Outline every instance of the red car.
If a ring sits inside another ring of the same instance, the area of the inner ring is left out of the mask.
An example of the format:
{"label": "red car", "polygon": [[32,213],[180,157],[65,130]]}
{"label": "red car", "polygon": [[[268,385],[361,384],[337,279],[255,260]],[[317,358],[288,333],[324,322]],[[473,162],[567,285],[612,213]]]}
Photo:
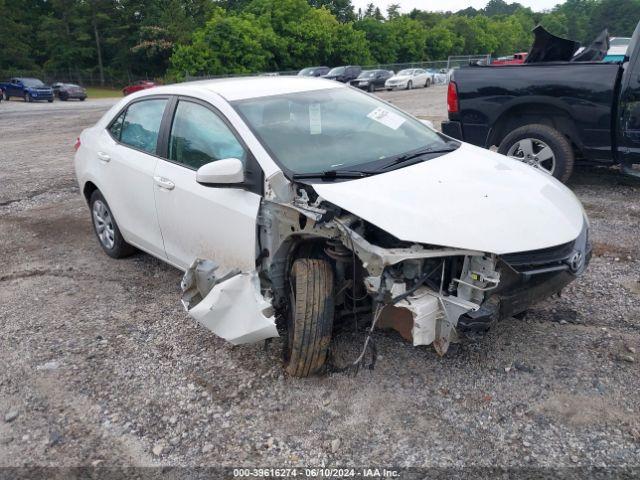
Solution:
{"label": "red car", "polygon": [[141,80],[135,82],[131,85],[124,87],[122,91],[124,96],[126,96],[132,93],[142,90],[154,87],[157,85],[155,82],[145,80]]}
{"label": "red car", "polygon": [[527,56],[527,52],[523,52],[521,53],[517,53],[511,56],[505,57],[501,57],[493,60],[491,65],[512,65],[523,64],[525,61]]}

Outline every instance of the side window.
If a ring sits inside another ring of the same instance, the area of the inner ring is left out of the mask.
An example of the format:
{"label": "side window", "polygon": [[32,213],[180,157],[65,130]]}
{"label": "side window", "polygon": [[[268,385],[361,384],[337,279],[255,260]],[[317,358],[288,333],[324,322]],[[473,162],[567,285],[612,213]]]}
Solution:
{"label": "side window", "polygon": [[150,153],[155,154],[160,126],[165,107],[167,103],[167,99],[153,99],[136,102],[130,105],[126,111],[120,129],[120,142],[137,149]]}
{"label": "side window", "polygon": [[123,123],[126,111],[120,114],[112,123],[108,129],[111,133],[112,137],[118,141],[120,141],[122,128]]}
{"label": "side window", "polygon": [[171,130],[169,145],[169,159],[192,169],[197,169],[207,163],[217,160],[229,158],[238,158],[244,162],[246,158],[246,151],[232,132],[222,120],[211,110],[199,104],[187,101],[179,101],[176,110]]}

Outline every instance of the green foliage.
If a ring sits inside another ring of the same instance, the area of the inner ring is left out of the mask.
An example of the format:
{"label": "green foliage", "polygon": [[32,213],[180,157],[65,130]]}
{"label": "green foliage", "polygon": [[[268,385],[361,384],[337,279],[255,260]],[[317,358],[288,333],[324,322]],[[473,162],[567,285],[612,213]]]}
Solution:
{"label": "green foliage", "polygon": [[227,15],[224,10],[216,8],[204,27],[195,31],[191,44],[178,46],[171,58],[172,67],[179,79],[184,74],[194,75],[199,74],[206,74],[247,73],[267,70],[273,67],[274,51],[279,39],[267,23],[263,20],[250,13],[242,13],[238,15]]}

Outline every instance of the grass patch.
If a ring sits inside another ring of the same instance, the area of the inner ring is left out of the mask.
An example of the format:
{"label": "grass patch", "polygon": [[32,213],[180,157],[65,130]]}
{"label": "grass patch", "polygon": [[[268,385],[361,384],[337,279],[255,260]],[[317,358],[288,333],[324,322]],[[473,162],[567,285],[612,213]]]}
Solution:
{"label": "grass patch", "polygon": [[106,98],[123,97],[122,91],[118,89],[99,87],[86,87],[87,94],[89,98]]}

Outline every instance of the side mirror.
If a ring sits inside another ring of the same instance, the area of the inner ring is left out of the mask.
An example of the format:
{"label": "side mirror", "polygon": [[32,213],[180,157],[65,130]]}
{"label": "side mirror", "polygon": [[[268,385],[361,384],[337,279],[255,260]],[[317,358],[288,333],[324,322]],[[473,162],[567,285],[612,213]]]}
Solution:
{"label": "side mirror", "polygon": [[206,164],[200,167],[196,173],[196,182],[203,184],[235,184],[244,182],[244,166],[241,160],[234,158],[228,158],[215,161]]}
{"label": "side mirror", "polygon": [[432,129],[436,129],[434,127],[434,125],[431,121],[423,119],[420,119],[420,122],[424,124],[426,126]]}

